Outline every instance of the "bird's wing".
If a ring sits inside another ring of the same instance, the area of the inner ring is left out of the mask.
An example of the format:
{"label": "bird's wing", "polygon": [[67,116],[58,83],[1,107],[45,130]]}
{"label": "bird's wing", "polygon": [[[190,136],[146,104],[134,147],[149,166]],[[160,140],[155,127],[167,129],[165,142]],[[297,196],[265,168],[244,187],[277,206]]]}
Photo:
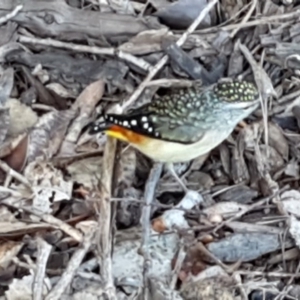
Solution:
{"label": "bird's wing", "polygon": [[186,144],[193,143],[199,140],[209,128],[211,123],[206,121],[206,115],[207,101],[210,101],[213,96],[212,92],[207,92],[203,93],[203,90],[195,88],[184,88],[176,89],[172,88],[169,93],[161,97],[157,97],[150,103],[135,109],[125,115],[109,114],[105,116],[106,124],[116,125],[147,137]]}

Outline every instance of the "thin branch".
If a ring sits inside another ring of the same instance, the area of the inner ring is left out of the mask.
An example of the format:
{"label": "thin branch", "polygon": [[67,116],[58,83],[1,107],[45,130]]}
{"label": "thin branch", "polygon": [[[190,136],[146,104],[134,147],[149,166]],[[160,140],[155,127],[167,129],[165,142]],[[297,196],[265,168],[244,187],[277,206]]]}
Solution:
{"label": "thin branch", "polygon": [[[21,210],[39,217],[40,218],[45,222],[49,224],[58,228],[66,234],[73,238],[76,241],[80,243],[83,239],[83,236],[80,231],[70,225],[59,219],[49,214],[47,214],[39,213],[33,210],[23,207],[19,207],[8,203],[8,205],[13,207],[17,210]],[[5,199],[2,203],[6,203]]]}
{"label": "thin branch", "polygon": [[231,265],[227,265],[225,264],[218,258],[207,249],[202,242],[199,242],[196,244],[198,252],[202,253],[208,257],[212,260],[219,266],[224,269],[227,273],[231,274],[235,272],[240,266],[242,262],[241,260],[240,260],[235,263]]}
{"label": "thin branch", "polygon": [[239,24],[240,26],[234,29],[230,36],[232,40],[234,37],[242,27],[242,24],[248,23],[247,22],[251,16],[256,7],[257,3],[258,0],[253,0],[252,3],[252,4],[249,10],[246,15],[245,15],[243,19]]}
{"label": "thin branch", "polygon": [[248,207],[248,208],[237,213],[232,217],[224,221],[214,228],[214,232],[216,232],[221,228],[227,224],[243,216],[256,208],[264,205],[284,191],[289,187],[286,186],[281,189],[277,191],[271,195],[262,199],[259,201],[254,203]]}
{"label": "thin branch", "polygon": [[66,269],[65,270],[57,284],[53,288],[50,292],[45,298],[45,300],[59,300],[62,296],[65,291],[71,283],[72,280],[76,273],[76,272],[80,265],[82,261],[86,255],[94,241],[95,236],[96,226],[92,226],[90,230],[86,234],[83,240],[82,247],[78,248],[71,258]]}
{"label": "thin branch", "polygon": [[32,188],[30,182],[23,176],[14,170],[8,165],[4,162],[0,160],[0,169],[1,169],[8,174],[7,175],[12,177],[23,184],[27,187],[32,191]]}
{"label": "thin branch", "polygon": [[[103,282],[103,289],[105,293],[109,294],[108,298],[111,300],[113,299],[117,299],[112,274],[112,262],[111,258],[112,246],[112,205],[111,198],[113,174],[114,170],[115,158],[117,143],[115,139],[108,136],[104,151],[100,190],[101,192],[99,201],[96,203],[99,214],[98,219],[98,225],[99,229],[97,232],[98,260],[100,268],[100,275]],[[116,111],[117,106],[113,107]]]}
{"label": "thin branch", "polygon": [[[148,75],[131,96],[123,105],[122,108],[124,110],[133,104],[140,96],[148,84],[152,79],[163,67],[168,61],[168,55],[164,55],[158,62],[150,71]],[[176,43],[178,45],[177,46],[181,47],[185,42],[190,34],[193,33],[198,26],[205,17],[218,1],[219,0],[214,0],[206,6],[201,12],[199,15],[190,26],[179,39]]]}
{"label": "thin branch", "polygon": [[144,258],[143,271],[144,284],[143,289],[143,299],[147,300],[149,298],[148,277],[149,270],[151,266],[151,259],[149,251],[150,238],[151,226],[150,222],[151,210],[151,205],[154,198],[155,190],[157,184],[159,180],[162,170],[162,163],[156,163],[150,172],[146,185],[145,190],[144,198],[145,204],[142,211],[141,221],[142,225],[142,238],[141,251]]}
{"label": "thin branch", "polygon": [[182,265],[185,259],[186,255],[185,247],[186,246],[182,245],[179,250],[176,259],[176,263],[173,272],[172,279],[170,284],[170,288],[173,290],[175,290],[177,281],[178,281],[178,277],[179,273],[182,268]]}
{"label": "thin branch", "polygon": [[220,31],[220,30],[225,31],[233,30],[237,28],[242,29],[261,25],[266,24],[270,24],[273,22],[277,24],[281,21],[285,20],[286,19],[295,19],[299,17],[300,13],[300,9],[297,10],[292,12],[291,12],[283,14],[262,17],[259,19],[247,22],[243,24],[232,24],[224,26],[221,25],[209,28],[198,30],[194,33],[200,34],[209,33],[214,33]]}
{"label": "thin branch", "polygon": [[20,5],[16,6],[14,10],[6,15],[0,18],[0,25],[4,24],[5,23],[16,16],[19,12],[20,11],[22,10],[23,6],[24,5]]}
{"label": "thin branch", "polygon": [[41,45],[49,47],[50,46],[52,47],[66,49],[74,51],[94,54],[101,55],[116,56],[126,61],[135,65],[145,71],[151,70],[152,66],[148,62],[141,58],[139,58],[129,53],[124,53],[126,52],[113,48],[102,48],[95,46],[78,45],[78,44],[63,42],[48,38],[46,39],[34,38],[36,37],[19,36],[19,42],[24,43]]}
{"label": "thin branch", "polygon": [[274,272],[253,271],[249,271],[239,270],[235,272],[237,273],[244,276],[251,276],[251,277],[255,276],[259,276],[265,278],[271,277],[280,278],[292,278],[290,277],[296,278],[300,278],[300,273],[296,273]]}
{"label": "thin branch", "polygon": [[38,251],[37,264],[37,268],[35,272],[35,274],[33,286],[33,300],[42,300],[43,298],[43,290],[46,267],[49,256],[51,252],[52,246],[42,239],[42,238],[38,237],[37,240]]}

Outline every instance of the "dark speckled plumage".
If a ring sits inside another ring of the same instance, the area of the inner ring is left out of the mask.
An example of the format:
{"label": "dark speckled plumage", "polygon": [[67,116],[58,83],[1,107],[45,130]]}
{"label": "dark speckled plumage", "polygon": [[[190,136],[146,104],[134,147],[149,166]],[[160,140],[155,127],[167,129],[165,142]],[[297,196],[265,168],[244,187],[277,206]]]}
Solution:
{"label": "dark speckled plumage", "polygon": [[172,88],[163,96],[154,98],[152,102],[133,110],[125,115],[120,115],[110,114],[105,116],[105,120],[107,124],[116,124],[134,131],[149,137],[186,144],[194,143],[200,139],[204,133],[215,128],[226,126],[235,126],[231,122],[236,122],[243,110],[239,107],[241,103],[250,103],[258,99],[259,95],[255,86],[248,82],[233,81],[229,82],[218,83],[207,88],[201,88],[197,86],[186,88]]}

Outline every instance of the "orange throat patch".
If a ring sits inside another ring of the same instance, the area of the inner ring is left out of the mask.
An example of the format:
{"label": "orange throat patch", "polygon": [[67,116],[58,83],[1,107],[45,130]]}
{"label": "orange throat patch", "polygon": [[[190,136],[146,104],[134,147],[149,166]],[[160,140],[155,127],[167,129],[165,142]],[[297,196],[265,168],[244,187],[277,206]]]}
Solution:
{"label": "orange throat patch", "polygon": [[105,132],[107,135],[126,142],[134,144],[141,144],[147,141],[148,138],[129,129],[116,125],[112,125],[109,129],[105,130]]}

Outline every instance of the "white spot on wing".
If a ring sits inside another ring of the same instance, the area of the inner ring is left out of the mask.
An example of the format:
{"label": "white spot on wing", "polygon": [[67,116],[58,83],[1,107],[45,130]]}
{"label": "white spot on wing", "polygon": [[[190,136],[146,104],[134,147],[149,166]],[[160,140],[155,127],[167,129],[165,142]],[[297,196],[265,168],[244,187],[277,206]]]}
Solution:
{"label": "white spot on wing", "polygon": [[153,132],[153,128],[151,127],[149,127],[148,130],[148,132]]}
{"label": "white spot on wing", "polygon": [[142,122],[147,122],[148,120],[149,119],[145,116],[144,115],[141,119]]}
{"label": "white spot on wing", "polygon": [[131,120],[131,125],[136,126],[137,125],[137,121],[135,120]]}
{"label": "white spot on wing", "polygon": [[144,123],[143,126],[144,129],[147,129],[149,127],[149,123]]}
{"label": "white spot on wing", "polygon": [[123,120],[123,126],[127,126],[125,127],[129,126],[129,122],[125,120],[124,122]]}

